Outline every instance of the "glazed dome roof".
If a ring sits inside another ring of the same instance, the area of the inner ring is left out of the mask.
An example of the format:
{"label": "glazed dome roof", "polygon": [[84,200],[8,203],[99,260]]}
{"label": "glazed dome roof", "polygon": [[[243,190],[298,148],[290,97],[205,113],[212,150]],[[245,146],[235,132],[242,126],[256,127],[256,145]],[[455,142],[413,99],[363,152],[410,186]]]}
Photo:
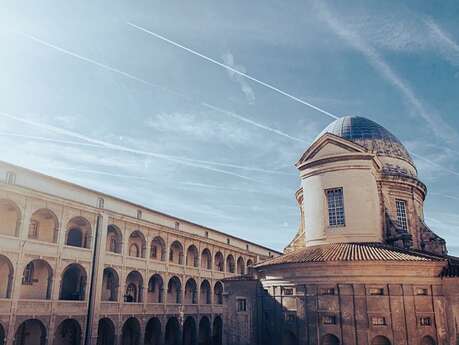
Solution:
{"label": "glazed dome roof", "polygon": [[324,133],[330,133],[356,143],[364,147],[370,151],[382,156],[388,156],[405,160],[412,164],[414,167],[414,163],[407,150],[397,137],[382,126],[373,121],[363,117],[355,116],[344,116],[331,123],[321,132],[317,138],[321,137]]}

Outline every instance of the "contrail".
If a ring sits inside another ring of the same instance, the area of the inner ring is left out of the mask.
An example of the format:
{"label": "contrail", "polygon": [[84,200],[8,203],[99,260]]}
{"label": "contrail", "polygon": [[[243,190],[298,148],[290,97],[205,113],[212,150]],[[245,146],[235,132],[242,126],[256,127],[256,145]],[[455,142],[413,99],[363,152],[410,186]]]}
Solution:
{"label": "contrail", "polygon": [[[192,163],[205,164],[226,167],[271,174],[280,175],[297,176],[296,174],[277,171],[253,167],[244,166],[235,164],[203,160],[193,159],[192,158],[149,152],[152,154],[160,156],[171,159],[188,161]],[[113,150],[119,151],[119,148],[108,147],[99,144],[95,144],[73,141],[58,139],[29,135],[7,132],[0,132],[0,137],[3,136],[15,137],[47,142],[71,145],[90,147]]]}
{"label": "contrail", "polygon": [[60,52],[71,56],[83,61],[97,66],[101,68],[120,75],[148,86],[154,87],[173,94],[190,102],[197,103],[205,107],[232,117],[244,122],[265,130],[296,141],[304,141],[304,140],[293,137],[284,132],[264,125],[245,117],[219,108],[203,102],[200,102],[182,93],[150,82],[144,79],[135,76],[131,74],[105,64],[90,58],[81,55],[64,48],[58,46],[40,39],[32,35],[23,33],[18,33],[21,35],[29,39]]}
{"label": "contrail", "polygon": [[182,49],[207,61],[217,65],[233,72],[254,82],[272,90],[291,99],[309,107],[334,119],[338,119],[339,117],[323,109],[303,100],[288,93],[272,85],[255,78],[234,68],[209,57],[198,52],[192,49],[182,45],[167,38],[137,25],[130,22],[127,22],[126,24],[151,35],[172,45]]}
{"label": "contrail", "polygon": [[410,152],[411,155],[430,164],[439,168],[454,175],[459,176],[459,172],[452,170],[441,165],[431,160],[421,156],[412,152]]}
{"label": "contrail", "polygon": [[254,126],[265,130],[287,138],[296,141],[304,143],[308,143],[305,140],[298,138],[292,136],[279,130],[266,126],[251,120],[250,119],[237,114],[217,107],[204,102],[201,105],[215,111],[223,113],[229,116],[250,124]]}
{"label": "contrail", "polygon": [[228,171],[189,161],[185,161],[162,154],[153,153],[141,150],[134,149],[110,143],[88,137],[68,130],[53,126],[36,122],[18,117],[4,112],[0,112],[0,116],[2,116],[24,123],[41,128],[58,133],[66,135],[95,144],[103,146],[112,149],[132,153],[154,157],[162,159],[180,164],[199,168],[232,176],[256,182],[260,182],[255,179]]}
{"label": "contrail", "polygon": [[83,56],[71,51],[40,39],[32,35],[24,33],[19,32],[18,34],[23,36],[29,39],[53,49],[65,54],[69,55],[78,59],[97,66],[101,68],[121,75],[132,80],[139,82],[148,86],[154,87],[173,94],[178,96],[187,98],[187,96],[159,85],[155,84],[144,79],[140,78],[111,66],[105,64],[97,61],[93,59]]}

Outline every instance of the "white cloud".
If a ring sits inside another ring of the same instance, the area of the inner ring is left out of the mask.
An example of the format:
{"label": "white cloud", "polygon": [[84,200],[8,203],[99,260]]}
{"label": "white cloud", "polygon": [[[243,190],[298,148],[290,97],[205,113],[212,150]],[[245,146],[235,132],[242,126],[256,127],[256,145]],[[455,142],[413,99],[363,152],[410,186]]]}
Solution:
{"label": "white cloud", "polygon": [[[252,88],[248,83],[247,79],[231,70],[227,70],[229,76],[231,80],[235,81],[240,84],[241,90],[244,94],[248,102],[252,105],[255,101],[255,94]],[[234,57],[231,53],[227,53],[222,56],[223,63],[243,73],[247,73],[245,67],[241,65],[236,65],[234,61]]]}

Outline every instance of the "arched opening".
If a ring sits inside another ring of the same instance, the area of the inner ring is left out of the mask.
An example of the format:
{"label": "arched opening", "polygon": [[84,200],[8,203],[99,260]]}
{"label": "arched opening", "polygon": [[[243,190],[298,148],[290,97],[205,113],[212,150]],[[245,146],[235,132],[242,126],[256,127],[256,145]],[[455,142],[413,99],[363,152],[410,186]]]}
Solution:
{"label": "arched opening", "polygon": [[173,317],[172,317],[170,318],[169,318],[166,325],[165,336],[165,345],[180,345],[180,327],[177,318]]}
{"label": "arched opening", "polygon": [[214,288],[214,303],[217,304],[223,304],[223,287],[222,283],[218,281],[215,285]]}
{"label": "arched opening", "polygon": [[121,231],[117,226],[113,225],[109,225],[107,231],[106,251],[121,254],[122,252],[122,235]]}
{"label": "arched opening", "polygon": [[212,257],[210,252],[209,249],[205,248],[202,252],[201,257],[201,268],[204,269],[211,270],[212,268]]}
{"label": "arched opening", "polygon": [[91,244],[91,226],[88,220],[80,216],[71,219],[67,226],[67,230],[66,243],[69,247],[70,246],[85,248],[90,248]]}
{"label": "arched opening", "polygon": [[125,302],[132,303],[142,303],[143,287],[143,278],[141,274],[137,271],[133,271],[128,274],[126,281],[126,289],[124,299]]}
{"label": "arched opening", "polygon": [[62,278],[61,288],[60,295],[60,300],[85,300],[85,290],[86,286],[87,278],[86,272],[83,267],[78,264],[70,264],[64,271]]}
{"label": "arched opening", "polygon": [[28,319],[20,324],[16,332],[15,336],[14,345],[46,345],[46,339],[47,335],[45,327],[41,321],[37,319]]}
{"label": "arched opening", "polygon": [[51,292],[53,276],[53,272],[51,266],[44,260],[40,259],[36,259],[28,263],[25,267],[23,273],[22,282],[20,292],[20,299],[42,299],[46,300],[51,298]]}
{"label": "arched opening", "polygon": [[127,319],[124,324],[122,328],[122,345],[141,345],[140,342],[140,334],[141,330],[139,321],[134,317],[130,317],[132,318]]}
{"label": "arched opening", "polygon": [[151,258],[156,260],[165,261],[166,259],[166,247],[165,242],[159,235],[152,240],[151,245],[151,249],[150,256]]}
{"label": "arched opening", "polygon": [[431,336],[427,335],[425,336],[421,339],[421,345],[436,345],[436,342],[435,341]]}
{"label": "arched opening", "polygon": [[112,268],[108,267],[103,270],[102,296],[101,297],[102,301],[117,301],[118,299],[119,277],[117,272]]}
{"label": "arched opening", "polygon": [[162,303],[163,301],[163,293],[164,289],[163,285],[163,281],[162,277],[158,274],[154,274],[150,279],[148,285],[147,303]]}
{"label": "arched opening", "polygon": [[207,280],[203,280],[200,286],[200,304],[211,304],[211,289],[210,284]]}
{"label": "arched opening", "polygon": [[180,304],[181,302],[181,283],[178,277],[174,276],[173,277],[169,279],[167,291],[167,303],[176,304]]}
{"label": "arched opening", "polygon": [[183,327],[183,338],[182,336],[183,341],[182,344],[185,345],[196,345],[197,343],[197,337],[196,324],[194,318],[190,316],[188,316],[185,321]]}
{"label": "arched opening", "polygon": [[74,319],[66,319],[60,323],[55,333],[54,338],[54,345],[81,345],[81,328],[78,322]]}
{"label": "arched opening", "polygon": [[323,336],[321,344],[324,345],[339,345],[340,343],[339,338],[332,334],[327,334]]}
{"label": "arched opening", "polygon": [[98,324],[97,345],[112,345],[114,344],[115,334],[115,327],[111,319],[107,318],[103,318],[99,320]]}
{"label": "arched opening", "polygon": [[32,214],[29,226],[28,237],[30,239],[53,243],[57,243],[58,231],[59,227],[58,224],[58,220],[56,216],[53,212],[48,209],[40,209]]}
{"label": "arched opening", "polygon": [[239,257],[237,261],[237,273],[241,275],[244,275],[245,273],[245,266],[244,259],[241,257]]}
{"label": "arched opening", "polygon": [[201,345],[211,345],[211,330],[209,318],[205,316],[203,316],[200,321],[199,323],[199,327],[198,344]]}
{"label": "arched opening", "polygon": [[13,283],[14,272],[12,262],[5,256],[0,254],[0,277],[3,277],[0,280],[0,298],[11,298],[11,294]]}
{"label": "arched opening", "polygon": [[296,335],[291,331],[284,331],[282,337],[282,345],[297,345],[298,343],[298,341]]}
{"label": "arched opening", "polygon": [[215,255],[215,267],[217,271],[223,272],[224,270],[224,258],[222,253],[218,251]]}
{"label": "arched opening", "polygon": [[176,264],[182,265],[183,263],[183,247],[180,242],[176,241],[175,241],[171,244],[169,254],[169,261]]}
{"label": "arched opening", "polygon": [[197,285],[194,279],[190,278],[186,283],[185,285],[185,289],[184,304],[196,304],[197,302]]}
{"label": "arched opening", "polygon": [[159,345],[161,341],[161,323],[159,319],[155,317],[152,317],[148,322],[145,329],[145,335],[144,344],[147,345]]}
{"label": "arched opening", "polygon": [[192,245],[190,245],[187,250],[186,263],[187,266],[195,267],[199,267],[199,255],[196,246]]}
{"label": "arched opening", "polygon": [[235,273],[235,262],[234,258],[231,254],[227,256],[226,263],[227,272],[234,273]]}
{"label": "arched opening", "polygon": [[216,316],[214,319],[213,326],[212,341],[212,345],[222,345],[223,335],[223,322],[220,316]]}
{"label": "arched opening", "polygon": [[0,199],[0,219],[2,220],[0,226],[0,234],[9,236],[13,236],[18,237],[19,233],[21,214],[20,210],[14,202],[6,199]]}
{"label": "arched opening", "polygon": [[253,266],[253,261],[250,259],[248,259],[246,264],[247,268],[247,272],[249,268]]}
{"label": "arched opening", "polygon": [[374,337],[371,343],[371,345],[391,345],[391,344],[390,340],[386,337],[381,335],[377,335],[379,336]]}
{"label": "arched opening", "polygon": [[129,256],[145,258],[145,253],[146,243],[145,238],[142,232],[138,230],[134,230],[131,234],[129,238],[128,243]]}

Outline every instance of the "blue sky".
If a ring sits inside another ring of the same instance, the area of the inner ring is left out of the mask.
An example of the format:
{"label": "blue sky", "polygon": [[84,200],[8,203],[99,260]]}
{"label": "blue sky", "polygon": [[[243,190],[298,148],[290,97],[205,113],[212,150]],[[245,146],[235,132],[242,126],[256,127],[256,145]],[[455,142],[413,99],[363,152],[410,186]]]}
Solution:
{"label": "blue sky", "polygon": [[426,222],[449,243],[450,253],[459,255],[459,152],[459,96],[459,5],[456,1],[411,3],[351,1],[344,2],[304,1],[192,1],[82,1],[76,2],[48,1],[32,2],[3,0],[0,15],[0,61],[2,68],[0,83],[0,114],[9,114],[16,118],[1,116],[0,127],[1,159],[111,194],[281,250],[296,233],[299,217],[294,195],[299,186],[298,173],[293,165],[315,137],[333,118],[163,41],[128,24],[132,23],[184,45],[336,115],[361,115],[377,121],[398,136],[415,156],[420,177],[429,189],[425,210]]}

